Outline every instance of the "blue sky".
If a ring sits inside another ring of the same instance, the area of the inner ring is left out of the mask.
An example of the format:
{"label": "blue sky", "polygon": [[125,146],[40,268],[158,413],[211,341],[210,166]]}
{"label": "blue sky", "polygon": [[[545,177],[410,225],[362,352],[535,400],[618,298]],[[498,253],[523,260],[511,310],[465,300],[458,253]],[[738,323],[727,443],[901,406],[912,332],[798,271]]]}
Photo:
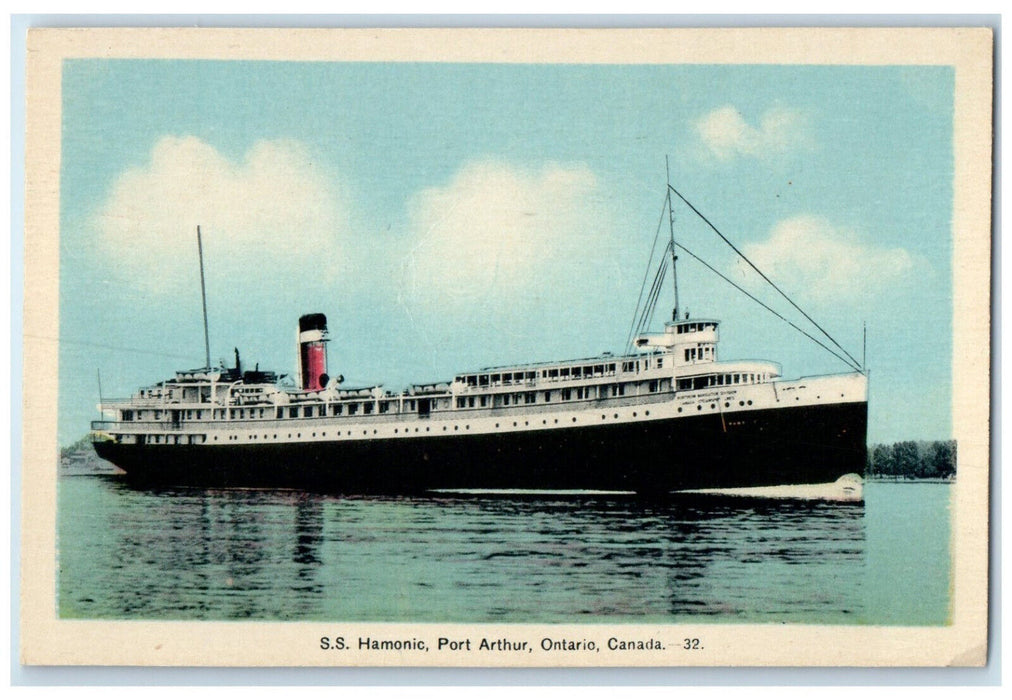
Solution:
{"label": "blue sky", "polygon": [[[324,312],[331,327],[330,367],[354,384],[381,382],[393,389],[483,366],[622,351],[663,204],[666,154],[675,186],[857,357],[861,356],[862,323],[867,322],[871,390],[870,441],[950,437],[951,370],[952,116],[953,71],[947,67],[489,65],[98,60],[74,60],[64,63],[61,181],[60,443],[80,438],[96,416],[98,369],[106,396],[120,396],[204,362],[195,226],[204,232],[212,360],[229,359],[235,345],[249,364],[293,372],[295,324],[300,313]],[[678,267],[682,309],[722,320],[720,358],[779,360],[787,377],[846,370],[844,365],[682,255]],[[676,211],[676,238],[781,310],[787,307],[740,265],[684,207]],[[670,294],[661,297],[657,325],[670,310]]]}

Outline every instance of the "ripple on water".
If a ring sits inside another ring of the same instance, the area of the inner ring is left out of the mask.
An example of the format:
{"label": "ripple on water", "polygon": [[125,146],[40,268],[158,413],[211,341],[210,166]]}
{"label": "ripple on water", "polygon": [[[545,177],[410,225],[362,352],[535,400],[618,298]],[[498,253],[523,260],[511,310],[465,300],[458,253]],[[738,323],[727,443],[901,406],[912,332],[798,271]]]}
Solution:
{"label": "ripple on water", "polygon": [[[702,616],[711,621],[943,624],[948,610],[948,485],[867,484],[864,504],[714,500],[641,503],[628,496],[489,496],[417,498],[343,498],[287,491],[173,489],[133,490],[116,477],[63,477],[59,484],[59,610],[62,617],[100,618],[566,622],[615,621],[678,621]],[[896,560],[920,566],[915,582]]]}

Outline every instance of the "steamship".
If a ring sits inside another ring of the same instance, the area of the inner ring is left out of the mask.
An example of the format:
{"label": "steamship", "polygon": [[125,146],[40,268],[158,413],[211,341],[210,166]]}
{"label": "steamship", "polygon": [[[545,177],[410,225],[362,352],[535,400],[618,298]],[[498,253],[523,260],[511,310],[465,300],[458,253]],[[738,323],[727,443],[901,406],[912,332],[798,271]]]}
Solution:
{"label": "steamship", "polygon": [[[676,280],[673,317],[657,332],[637,332],[626,352],[573,360],[492,367],[461,373],[444,382],[414,384],[397,392],[378,386],[348,387],[327,372],[328,327],[324,313],[307,314],[298,319],[296,386],[287,386],[275,372],[244,369],[237,349],[234,366],[183,371],[126,399],[102,401],[104,420],[93,423],[93,443],[98,455],[123,469],[131,480],[153,484],[313,488],[335,493],[410,493],[498,489],[629,491],[645,495],[831,483],[848,474],[863,475],[866,455],[867,375],[862,366],[840,374],[785,379],[777,362],[718,359],[718,321],[678,313]],[[666,254],[674,275],[674,228]]]}

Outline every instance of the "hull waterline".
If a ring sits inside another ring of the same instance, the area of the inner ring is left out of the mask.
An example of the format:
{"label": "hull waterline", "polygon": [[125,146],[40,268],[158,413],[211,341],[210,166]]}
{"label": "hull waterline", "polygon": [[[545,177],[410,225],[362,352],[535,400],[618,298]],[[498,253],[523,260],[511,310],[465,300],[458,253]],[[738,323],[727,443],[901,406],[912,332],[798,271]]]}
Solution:
{"label": "hull waterline", "polygon": [[398,439],[210,446],[198,445],[133,445],[110,442],[95,442],[97,454],[125,470],[131,481],[144,484],[311,488],[337,493],[417,493],[431,490],[484,489],[618,490],[652,495],[681,490],[828,483],[847,473],[864,475],[867,404],[857,402],[682,417],[640,422],[474,435],[438,435]]}

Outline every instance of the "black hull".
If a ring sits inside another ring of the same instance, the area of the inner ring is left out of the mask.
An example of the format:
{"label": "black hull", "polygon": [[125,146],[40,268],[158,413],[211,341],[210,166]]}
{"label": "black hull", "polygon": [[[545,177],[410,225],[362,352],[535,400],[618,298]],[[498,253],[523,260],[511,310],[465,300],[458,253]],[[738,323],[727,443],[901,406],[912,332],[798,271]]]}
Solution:
{"label": "black hull", "polygon": [[848,473],[865,474],[867,403],[838,404],[751,411],[607,425],[489,434],[374,440],[221,446],[171,445],[134,445],[96,441],[97,455],[124,469],[131,480],[142,484],[304,488],[335,493],[417,493],[435,489],[481,489],[626,490],[655,495],[675,490],[829,483]]}

